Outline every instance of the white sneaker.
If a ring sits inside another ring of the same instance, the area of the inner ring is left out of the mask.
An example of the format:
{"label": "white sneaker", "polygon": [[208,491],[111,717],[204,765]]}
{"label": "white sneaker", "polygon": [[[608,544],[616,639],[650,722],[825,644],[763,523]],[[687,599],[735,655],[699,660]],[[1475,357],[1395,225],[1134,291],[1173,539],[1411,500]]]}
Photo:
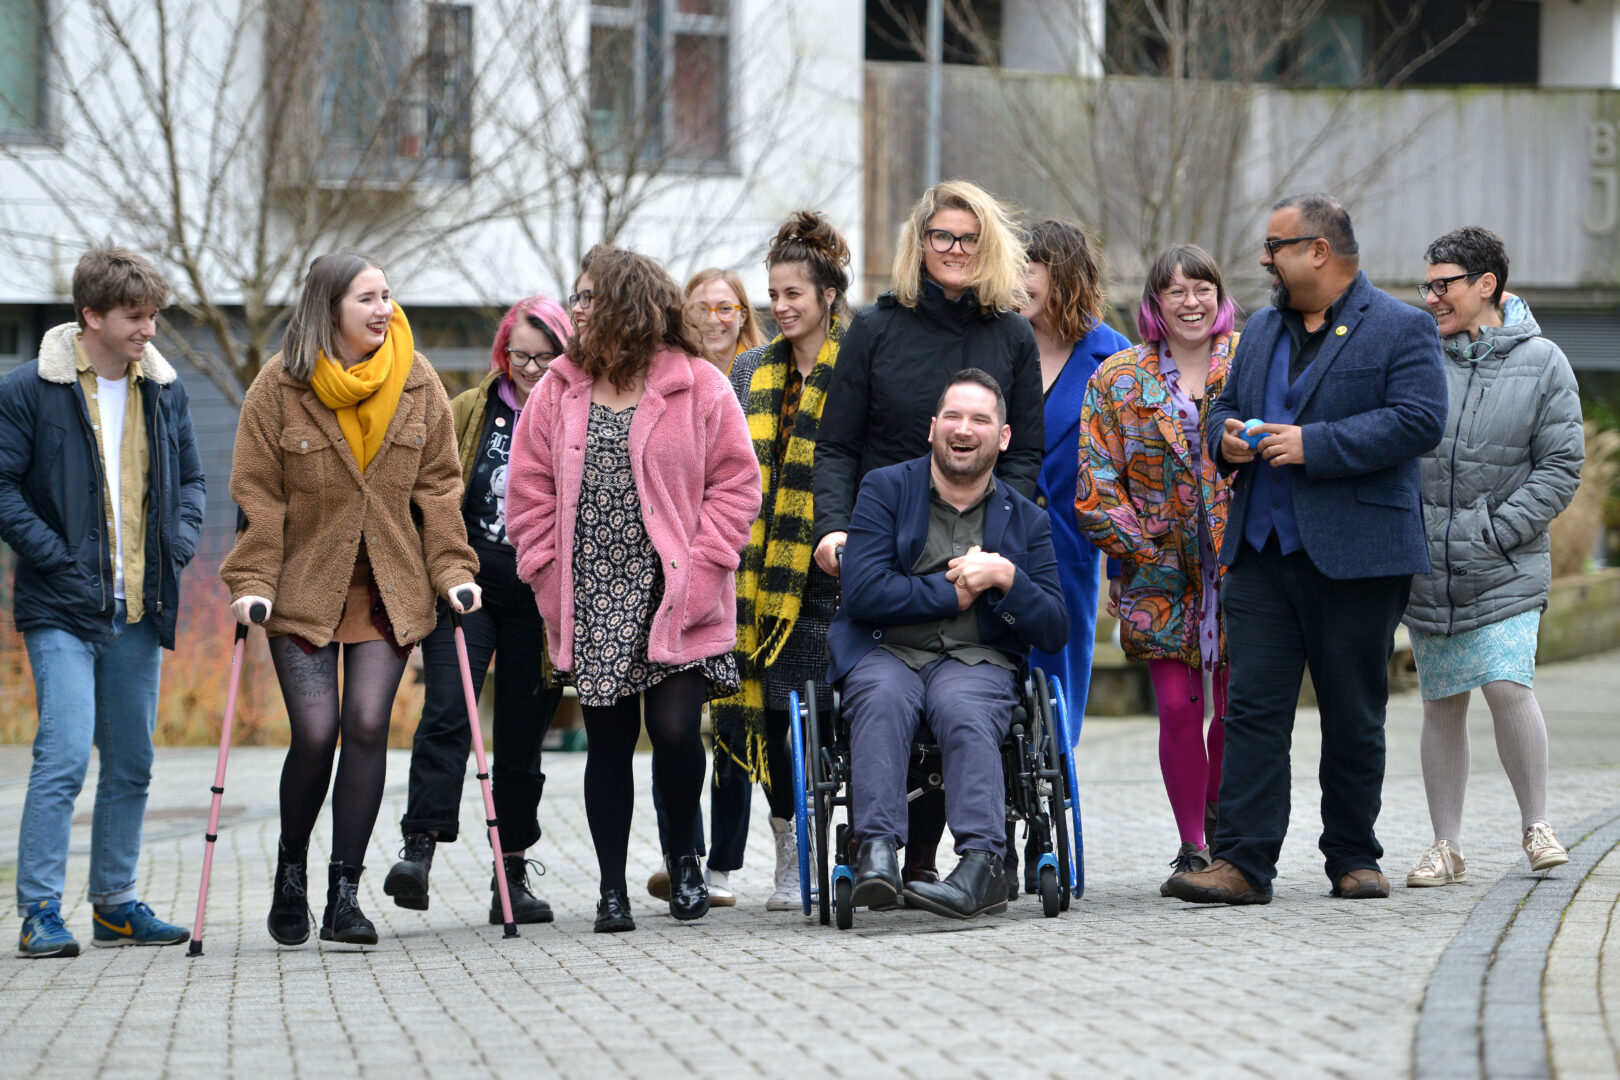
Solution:
{"label": "white sneaker", "polygon": [[736,900],[735,894],[729,887],[729,872],[713,870],[705,864],[704,876],[709,895],[711,907],[724,907],[735,906]]}
{"label": "white sneaker", "polygon": [[775,890],[767,901],[766,911],[801,911],[802,907],[799,873],[797,838],[793,820],[771,817],[770,824],[774,834],[776,857]]}
{"label": "white sneaker", "polygon": [[1406,878],[1407,888],[1434,887],[1466,882],[1466,867],[1462,855],[1454,850],[1448,841],[1442,838],[1438,840],[1424,852]]}
{"label": "white sneaker", "polygon": [[1566,864],[1569,860],[1566,849],[1558,842],[1550,825],[1544,822],[1536,822],[1525,830],[1522,843],[1530,862],[1531,871],[1540,871],[1547,870]]}

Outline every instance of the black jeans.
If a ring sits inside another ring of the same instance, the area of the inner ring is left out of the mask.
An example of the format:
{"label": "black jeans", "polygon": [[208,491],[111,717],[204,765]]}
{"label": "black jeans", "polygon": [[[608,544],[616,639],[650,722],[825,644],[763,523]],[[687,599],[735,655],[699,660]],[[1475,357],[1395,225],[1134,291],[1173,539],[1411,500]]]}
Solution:
{"label": "black jeans", "polygon": [[[541,745],[563,694],[542,684],[542,658],[546,648],[543,627],[531,588],[517,578],[513,554],[479,546],[481,567],[476,579],[484,594],[481,610],[462,617],[474,689],[480,691],[493,654],[501,656],[495,672],[494,724],[493,797],[504,851],[524,851],[542,836],[537,813],[545,778],[541,768]],[[400,826],[405,834],[436,830],[442,843],[457,839],[459,812],[471,736],[452,627],[447,610],[432,633],[422,642],[425,689],[424,711],[413,741],[407,807]]]}
{"label": "black jeans", "polygon": [[1212,852],[1240,869],[1254,886],[1269,892],[1290,816],[1290,743],[1303,670],[1310,669],[1321,718],[1322,750],[1319,771],[1323,832],[1319,843],[1330,882],[1356,869],[1375,869],[1383,851],[1374,833],[1385,769],[1384,729],[1392,639],[1410,591],[1410,576],[1335,580],[1323,576],[1304,551],[1283,555],[1274,537],[1261,552],[1245,543],[1220,586],[1231,662],[1219,822]]}
{"label": "black jeans", "polygon": [[[745,771],[733,763],[729,767],[715,768],[710,792],[712,838],[707,863],[712,869],[729,873],[742,867],[750,823],[753,786]],[[788,713],[784,710],[766,710],[769,770],[772,782],[765,788],[771,816],[792,821],[794,817],[793,803],[791,747],[788,732]],[[655,786],[653,794],[662,851],[668,851],[668,823],[659,791]],[[695,817],[694,841],[696,853],[705,855],[701,807]]]}

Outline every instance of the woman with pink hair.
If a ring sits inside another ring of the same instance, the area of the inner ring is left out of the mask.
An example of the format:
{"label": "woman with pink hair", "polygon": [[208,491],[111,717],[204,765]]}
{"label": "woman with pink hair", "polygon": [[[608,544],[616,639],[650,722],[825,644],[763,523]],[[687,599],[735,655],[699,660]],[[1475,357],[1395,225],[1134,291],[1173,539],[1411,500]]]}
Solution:
{"label": "woman with pink hair", "polygon": [[[483,607],[462,619],[475,690],[480,690],[494,653],[503,657],[495,672],[493,793],[514,920],[522,923],[551,922],[553,910],[528,887],[526,850],[541,839],[537,813],[545,778],[541,768],[541,744],[563,693],[551,687],[543,627],[532,588],[517,576],[516,553],[506,534],[507,463],[518,418],[553,359],[562,353],[572,329],[562,305],[542,295],[516,303],[503,317],[494,339],[489,374],[478,386],[457,396],[451,403],[463,482],[462,512],[468,539],[479,558],[478,584],[483,591]],[[436,629],[423,641],[424,710],[414,738],[401,858],[385,878],[383,889],[401,907],[425,911],[429,905],[428,876],[436,843],[456,840],[470,735],[449,612],[443,609]],[[491,924],[503,922],[497,882],[492,879]]]}

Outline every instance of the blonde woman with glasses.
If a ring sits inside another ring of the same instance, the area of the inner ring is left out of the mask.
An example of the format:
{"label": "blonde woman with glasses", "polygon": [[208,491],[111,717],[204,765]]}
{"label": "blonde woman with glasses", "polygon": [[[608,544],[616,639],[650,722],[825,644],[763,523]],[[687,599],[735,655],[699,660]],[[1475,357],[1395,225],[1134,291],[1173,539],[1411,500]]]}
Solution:
{"label": "blonde woman with glasses", "polygon": [[763,339],[741,278],[736,272],[709,267],[694,274],[684,287],[686,317],[698,336],[705,357],[724,374],[730,375],[734,361],[739,355],[762,344]]}
{"label": "blonde woman with glasses", "polygon": [[[1034,501],[1044,454],[1043,393],[1040,354],[1031,325],[1020,312],[1028,303],[1026,242],[1005,204],[971,182],[953,179],[928,189],[914,207],[899,236],[892,272],[892,289],[855,317],[842,341],[817,438],[813,478],[815,562],[828,574],[838,575],[837,551],[843,544],[861,479],[871,470],[913,459],[927,452],[933,409],[953,374],[975,367],[989,374],[1005,391],[1012,442],[996,461],[996,479]],[[943,798],[936,793],[913,802],[911,837],[907,847],[906,881],[937,881],[933,860],[944,825]]]}

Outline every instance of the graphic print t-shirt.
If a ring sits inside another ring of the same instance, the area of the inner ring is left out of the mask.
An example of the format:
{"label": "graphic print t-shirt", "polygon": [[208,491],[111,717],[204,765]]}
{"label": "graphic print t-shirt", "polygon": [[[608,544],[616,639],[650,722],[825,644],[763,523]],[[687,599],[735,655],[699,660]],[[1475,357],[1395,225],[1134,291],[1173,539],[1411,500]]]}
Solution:
{"label": "graphic print t-shirt", "polygon": [[513,550],[505,531],[505,514],[508,464],[516,415],[498,393],[490,393],[487,400],[482,437],[477,455],[474,460],[463,511],[469,540],[475,544],[509,551]]}

